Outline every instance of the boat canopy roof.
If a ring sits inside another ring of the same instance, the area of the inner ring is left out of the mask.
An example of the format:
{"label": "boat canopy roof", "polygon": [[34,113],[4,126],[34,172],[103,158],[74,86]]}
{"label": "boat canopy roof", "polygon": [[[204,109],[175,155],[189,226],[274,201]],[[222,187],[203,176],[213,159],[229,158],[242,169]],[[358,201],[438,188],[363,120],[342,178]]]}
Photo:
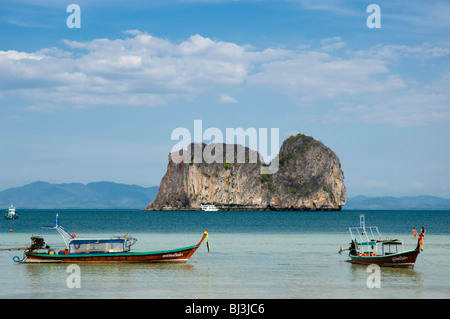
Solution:
{"label": "boat canopy roof", "polygon": [[131,238],[116,237],[118,238],[96,238],[76,239],[72,239],[70,242],[70,244],[94,244],[113,243],[122,243],[126,242],[126,241]]}
{"label": "boat canopy roof", "polygon": [[402,241],[398,239],[391,239],[386,237],[382,238],[378,230],[377,226],[365,226],[364,215],[360,215],[360,227],[349,227],[348,230],[349,230],[352,242],[350,248],[351,254],[362,256],[378,256],[381,252],[381,256],[397,253],[403,250]]}
{"label": "boat canopy roof", "polygon": [[130,251],[130,247],[136,242],[136,238],[126,237],[116,237],[114,238],[109,238],[97,239],[93,238],[89,239],[74,239],[70,240],[68,249],[70,254],[89,253],[110,253],[125,252]]}
{"label": "boat canopy roof", "polygon": [[76,238],[74,234],[70,234],[59,224],[58,215],[57,213],[55,220],[55,226],[45,226],[42,228],[47,228],[54,229],[58,231],[62,237],[65,243],[66,247],[69,251],[78,250],[83,247],[88,251],[93,247],[101,245],[102,247],[101,249],[106,251],[114,245],[116,251],[120,245],[123,251],[129,251],[129,249],[137,240],[127,234],[123,236],[117,236],[110,238]]}
{"label": "boat canopy roof", "polygon": [[364,242],[356,242],[357,245],[374,245],[378,242],[376,241],[368,241]]}

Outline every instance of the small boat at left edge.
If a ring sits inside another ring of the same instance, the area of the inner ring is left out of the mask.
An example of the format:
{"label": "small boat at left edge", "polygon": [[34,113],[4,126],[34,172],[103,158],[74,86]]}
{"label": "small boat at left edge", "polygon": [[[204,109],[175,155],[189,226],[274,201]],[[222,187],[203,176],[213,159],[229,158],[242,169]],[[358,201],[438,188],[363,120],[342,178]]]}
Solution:
{"label": "small boat at left edge", "polygon": [[72,263],[77,262],[142,262],[148,263],[169,262],[184,263],[188,261],[206,238],[208,251],[209,251],[209,236],[206,230],[198,243],[194,245],[176,249],[155,251],[139,252],[131,252],[131,247],[137,240],[127,234],[123,236],[117,236],[109,238],[85,238],[81,239],[66,231],[59,223],[57,213],[55,221],[55,226],[48,226],[43,228],[55,229],[62,236],[66,248],[56,251],[45,244],[44,238],[37,236],[32,236],[30,246],[22,248],[14,248],[0,249],[4,251],[25,250],[22,258],[16,256],[12,258],[16,262],[35,262],[39,263],[48,262],[53,263],[68,262]]}
{"label": "small boat at left edge", "polygon": [[18,219],[19,217],[15,209],[15,208],[11,202],[11,206],[9,208],[8,212],[4,215],[4,219],[13,220]]}

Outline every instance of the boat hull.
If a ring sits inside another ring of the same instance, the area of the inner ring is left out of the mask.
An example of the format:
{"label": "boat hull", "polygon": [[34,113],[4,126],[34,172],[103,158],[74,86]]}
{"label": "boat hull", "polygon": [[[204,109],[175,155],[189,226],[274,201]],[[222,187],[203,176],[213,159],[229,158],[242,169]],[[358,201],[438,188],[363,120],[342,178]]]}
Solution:
{"label": "boat hull", "polygon": [[54,254],[34,252],[26,252],[26,257],[22,262],[49,263],[61,263],[96,262],[130,262],[153,263],[162,263],[166,262],[173,263],[184,263],[188,261],[198,248],[200,246],[206,235],[205,233],[200,241],[197,245],[177,249],[160,251],[144,252],[103,253],[73,254]]}
{"label": "boat hull", "polygon": [[4,214],[4,219],[11,220],[15,220],[19,218],[18,215],[12,215],[6,214],[5,216]]}
{"label": "boat hull", "polygon": [[350,259],[347,261],[356,264],[361,264],[365,265],[374,264],[385,267],[392,267],[413,268],[420,250],[418,248],[413,250],[400,253],[382,256],[357,256],[349,254]]}

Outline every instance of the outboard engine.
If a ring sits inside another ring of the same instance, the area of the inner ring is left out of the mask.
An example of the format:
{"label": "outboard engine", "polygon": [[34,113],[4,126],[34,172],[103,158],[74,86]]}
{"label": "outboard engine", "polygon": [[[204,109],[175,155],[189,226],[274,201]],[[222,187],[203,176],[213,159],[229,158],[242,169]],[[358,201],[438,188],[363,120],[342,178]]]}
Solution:
{"label": "outboard engine", "polygon": [[43,238],[38,236],[32,236],[31,238],[30,251],[37,249],[45,248],[45,242]]}
{"label": "outboard engine", "polygon": [[350,244],[349,251],[350,254],[355,256],[357,255],[356,246],[355,242],[352,240]]}

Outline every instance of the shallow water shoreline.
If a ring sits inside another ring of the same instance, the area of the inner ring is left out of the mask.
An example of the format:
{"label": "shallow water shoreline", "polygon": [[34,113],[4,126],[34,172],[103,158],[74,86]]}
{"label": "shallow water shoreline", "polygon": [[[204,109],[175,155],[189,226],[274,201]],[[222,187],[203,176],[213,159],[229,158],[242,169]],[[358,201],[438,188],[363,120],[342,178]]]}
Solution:
{"label": "shallow water shoreline", "polygon": [[[204,230],[209,229],[211,252],[203,244],[186,264],[80,264],[80,288],[69,288],[67,282],[71,274],[64,264],[20,264],[12,261],[12,257],[22,252],[0,252],[1,282],[0,299],[63,298],[89,299],[96,298],[126,299],[130,298],[173,299],[298,299],[411,298],[450,298],[450,283],[448,277],[450,261],[450,234],[444,232],[448,229],[448,213],[430,215],[427,220],[424,215],[413,212],[397,214],[388,213],[366,214],[366,220],[378,225],[382,234],[403,239],[407,250],[417,243],[411,236],[410,225],[404,225],[405,220],[419,228],[423,223],[428,226],[424,250],[419,256],[414,269],[380,268],[380,288],[368,288],[368,267],[355,265],[346,262],[347,256],[337,254],[340,247],[346,248],[349,242],[349,236],[341,226],[348,219],[358,223],[359,212],[338,216],[333,213],[298,215],[287,213],[275,220],[272,214],[249,213],[232,215],[196,213],[192,215],[180,212],[169,216],[166,212],[142,217],[131,211],[125,214],[113,212],[60,211],[60,223],[70,232],[75,232],[81,237],[122,235],[127,231],[138,239],[132,251],[160,250],[181,247],[197,241]],[[60,236],[55,231],[39,228],[43,225],[51,225],[54,219],[54,212],[27,215],[13,233],[0,233],[0,248],[28,245],[31,234],[43,236],[51,247],[63,246]],[[396,229],[401,231],[385,232],[385,228]]]}

